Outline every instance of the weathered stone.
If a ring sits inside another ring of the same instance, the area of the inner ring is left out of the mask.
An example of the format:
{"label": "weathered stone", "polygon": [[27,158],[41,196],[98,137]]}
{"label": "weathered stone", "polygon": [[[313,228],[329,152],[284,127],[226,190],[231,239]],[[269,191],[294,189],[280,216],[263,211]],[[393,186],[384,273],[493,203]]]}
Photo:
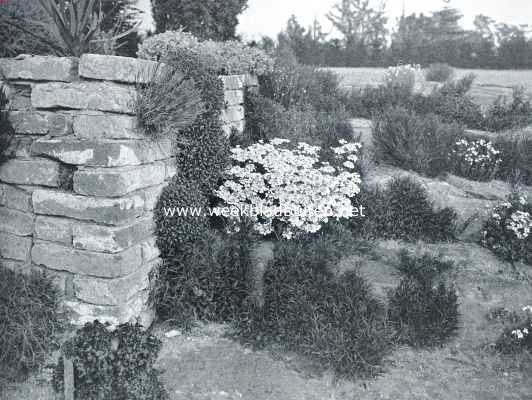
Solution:
{"label": "weathered stone", "polygon": [[175,157],[164,161],[166,167],[165,176],[165,180],[168,180],[175,176],[177,172],[177,163]]}
{"label": "weathered stone", "polygon": [[160,256],[160,252],[157,245],[156,244],[156,239],[155,237],[151,237],[151,238],[142,244],[142,258],[144,263],[149,262],[150,262],[156,259]]}
{"label": "weathered stone", "polygon": [[144,135],[138,128],[137,118],[133,116],[110,114],[95,112],[86,112],[86,113],[74,115],[74,136],[84,139],[145,139]]}
{"label": "weathered stone", "polygon": [[223,130],[225,136],[229,138],[233,133],[239,134],[243,133],[243,132],[245,128],[245,121],[243,120],[241,121],[235,121],[223,124],[222,126],[222,130]]}
{"label": "weathered stone", "polygon": [[153,217],[151,214],[136,220],[129,225],[118,227],[112,227],[88,224],[78,224],[73,226],[73,247],[78,249],[102,252],[114,253],[123,251],[132,246],[140,243],[148,237],[154,232],[154,225]]}
{"label": "weathered stone", "polygon": [[147,83],[151,81],[158,70],[159,66],[157,62],[128,57],[115,56],[91,54],[85,54],[80,58],[79,71],[80,77],[92,79],[114,81],[128,83]]}
{"label": "weathered stone", "polygon": [[126,303],[119,306],[105,306],[89,304],[79,301],[66,301],[65,305],[71,310],[72,314],[70,320],[75,326],[82,326],[88,322],[92,322],[97,319],[103,323],[108,322],[113,328],[119,324],[129,322],[133,323],[137,322],[146,328],[150,326],[153,321],[154,315],[153,311],[148,305],[148,291],[141,291]]}
{"label": "weathered stone", "polygon": [[222,81],[224,86],[224,90],[240,90],[244,88],[244,83],[246,78],[245,75],[232,75],[228,76],[219,76]]}
{"label": "weathered stone", "polygon": [[9,259],[1,258],[0,259],[0,265],[12,271],[18,272],[19,273],[26,274],[27,272],[32,270],[32,268],[31,264],[27,261],[18,261]]}
{"label": "weathered stone", "polygon": [[34,190],[33,197],[33,204],[35,213],[39,214],[57,216],[62,216],[112,225],[122,224],[132,220],[142,215],[144,208],[144,199],[139,195],[134,195],[122,198],[113,199],[97,198],[93,198],[43,189]]}
{"label": "weathered stone", "polygon": [[64,163],[68,164],[99,167],[135,166],[169,158],[175,155],[176,149],[171,140],[147,141],[132,140],[128,141],[71,140],[51,139],[53,140],[40,140],[36,141],[32,144],[31,151],[33,155],[42,155],[59,160]]}
{"label": "weathered stone", "polygon": [[109,197],[119,197],[139,189],[163,183],[165,179],[165,164],[161,162],[139,166],[114,168],[94,168],[79,170],[74,173],[74,192],[85,195]]}
{"label": "weathered stone", "polygon": [[32,137],[24,136],[13,136],[10,144],[7,151],[7,154],[11,154],[12,157],[23,158],[30,158],[31,154],[31,145],[34,139]]}
{"label": "weathered stone", "polygon": [[32,243],[31,237],[24,237],[18,236],[8,233],[0,232],[0,255],[4,258],[22,261],[27,261],[29,258],[30,250]]}
{"label": "weathered stone", "polygon": [[245,76],[244,85],[245,87],[249,89],[249,88],[258,87],[259,85],[259,81],[257,75],[247,74]]}
{"label": "weathered stone", "polygon": [[45,135],[49,134],[53,136],[63,136],[72,132],[72,122],[71,117],[67,115],[49,112],[14,111],[10,113],[10,121],[16,133],[20,134],[37,135]]}
{"label": "weathered stone", "polygon": [[238,106],[232,106],[228,107],[221,112],[221,118],[223,122],[227,122],[240,121],[244,120],[245,116],[244,111],[244,107],[240,105],[236,105]]}
{"label": "weathered stone", "polygon": [[61,243],[67,245],[72,245],[72,226],[77,226],[78,221],[61,218],[42,216],[37,216],[35,220],[34,233],[35,238],[36,238],[48,241]]}
{"label": "weathered stone", "polygon": [[70,82],[76,78],[78,60],[75,58],[21,55],[15,58],[8,58],[0,59],[0,68],[7,79],[12,80],[51,81]]}
{"label": "weathered stone", "polygon": [[32,210],[31,193],[17,187],[9,185],[4,184],[0,184],[0,205],[10,208],[20,210],[20,211],[31,212]]}
{"label": "weathered stone", "polygon": [[132,247],[120,253],[101,253],[74,249],[55,243],[41,241],[37,241],[34,245],[31,251],[32,261],[38,265],[43,265],[48,268],[82,275],[106,278],[115,278],[128,275],[137,270],[141,264],[141,250],[140,245]]}
{"label": "weathered stone", "polygon": [[135,100],[136,94],[133,88],[109,82],[75,82],[73,83],[52,83],[36,84],[33,88],[31,96],[31,100],[33,108],[42,109],[58,108],[75,109],[105,111],[130,114],[135,115]]}
{"label": "weathered stone", "polygon": [[33,215],[16,210],[15,210],[4,207],[0,207],[0,231],[14,234],[20,236],[28,236],[32,235],[33,231]]}
{"label": "weathered stone", "polygon": [[225,101],[228,106],[244,104],[244,94],[242,90],[229,90],[224,92],[224,97]]}
{"label": "weathered stone", "polygon": [[43,159],[22,160],[18,159],[10,159],[0,167],[0,181],[8,183],[31,185],[39,185],[53,187],[58,187],[61,181],[60,176],[61,169],[59,163],[51,160]]}
{"label": "weathered stone", "polygon": [[159,197],[163,190],[168,184],[167,181],[166,183],[143,190],[142,192],[145,204],[145,210],[150,211],[154,210],[157,204]]}
{"label": "weathered stone", "polygon": [[10,87],[10,101],[9,105],[11,110],[28,110],[32,108],[31,101],[31,86],[28,84],[11,84]]}
{"label": "weathered stone", "polygon": [[115,279],[106,279],[75,276],[73,280],[74,286],[75,297],[85,302],[98,305],[119,305],[123,304],[131,299],[140,292],[148,287],[149,283],[149,274],[153,266],[151,265],[145,265],[136,271],[126,276]]}

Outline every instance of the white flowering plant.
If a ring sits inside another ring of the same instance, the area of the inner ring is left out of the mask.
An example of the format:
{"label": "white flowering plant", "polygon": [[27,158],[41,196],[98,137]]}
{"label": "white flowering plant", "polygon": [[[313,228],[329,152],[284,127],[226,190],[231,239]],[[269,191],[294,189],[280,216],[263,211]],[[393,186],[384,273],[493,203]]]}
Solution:
{"label": "white flowering plant", "polygon": [[499,338],[496,344],[496,348],[503,353],[515,353],[524,349],[530,352],[532,351],[532,305],[528,305],[522,308],[524,315],[521,319],[521,322],[506,330]]}
{"label": "white flowering plant", "polygon": [[532,205],[525,196],[518,193],[514,193],[504,202],[493,209],[483,228],[481,243],[499,256],[506,260],[513,262],[519,261],[532,264]]}
{"label": "white flowering plant", "polygon": [[451,152],[450,156],[453,173],[474,180],[484,181],[493,179],[502,161],[501,156],[501,151],[497,149],[491,141],[483,139],[471,140],[464,138],[460,138],[455,144]]}
{"label": "white flowering plant", "polygon": [[400,88],[406,89],[411,93],[413,92],[415,87],[418,82],[424,81],[423,71],[419,65],[414,65],[408,64],[406,65],[400,65],[387,68],[384,73],[384,84],[389,87]]}
{"label": "white flowering plant", "polygon": [[329,219],[349,218],[354,215],[355,207],[352,201],[360,191],[361,180],[357,165],[361,144],[342,140],[337,147],[332,147],[325,162],[324,157],[326,152],[322,148],[304,143],[292,143],[288,140],[276,138],[268,142],[261,141],[246,147],[237,147],[232,149],[232,166],[227,173],[227,178],[215,193],[221,200],[223,207],[229,207],[242,212],[235,212],[229,217],[230,227],[237,227],[243,218],[251,219],[254,231],[263,236],[273,235],[278,238],[290,239],[301,234],[318,232]]}

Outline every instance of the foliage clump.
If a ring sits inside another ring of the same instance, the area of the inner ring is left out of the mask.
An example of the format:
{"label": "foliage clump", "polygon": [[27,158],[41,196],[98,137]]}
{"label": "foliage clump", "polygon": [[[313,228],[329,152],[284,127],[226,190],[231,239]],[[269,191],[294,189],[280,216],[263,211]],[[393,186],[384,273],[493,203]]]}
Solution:
{"label": "foliage clump", "polygon": [[404,108],[393,108],[385,111],[373,119],[373,136],[377,158],[382,161],[406,170],[412,170],[430,177],[435,177],[448,171],[450,162],[449,157],[454,145],[464,131],[458,124],[445,124],[435,115],[431,114],[420,116]]}
{"label": "foliage clump", "polygon": [[41,365],[45,360],[46,355],[57,346],[57,338],[63,327],[63,318],[59,304],[59,293],[51,278],[43,273],[33,272],[26,274],[19,273],[0,265],[0,376],[12,379],[24,378],[28,372]]}
{"label": "foliage clump", "polygon": [[450,208],[435,210],[433,203],[429,200],[426,189],[412,178],[408,177],[396,177],[387,183],[384,188],[363,186],[358,201],[365,206],[366,217],[361,219],[352,219],[350,225],[353,231],[362,236],[404,240],[411,241],[422,240],[433,242],[453,240],[455,236],[456,222],[456,212]]}
{"label": "foliage clump", "polygon": [[512,262],[524,262],[528,264],[532,264],[532,205],[526,197],[516,192],[510,195],[508,199],[493,210],[484,225],[482,234],[481,244],[489,249],[503,259]]}
{"label": "foliage clump", "polygon": [[459,315],[457,297],[454,289],[447,286],[441,274],[453,268],[454,263],[443,261],[430,255],[425,254],[420,257],[410,255],[403,251],[400,255],[400,260],[398,268],[403,277],[398,287],[389,294],[389,318],[396,330],[398,341],[417,347],[442,345],[458,331],[458,321]]}
{"label": "foliage clump", "polygon": [[341,256],[345,255],[350,245],[346,243],[350,237],[349,233],[338,228],[328,232],[321,232],[316,236],[289,241],[281,241],[276,244],[274,260],[269,263],[264,280],[264,306],[260,309],[253,307],[241,319],[238,325],[241,340],[259,346],[277,344],[303,355],[325,368],[330,368],[340,376],[348,377],[373,375],[381,371],[383,360],[389,354],[392,344],[392,332],[387,322],[384,305],[375,298],[370,287],[362,277],[353,272],[347,272],[336,278],[333,272]]}
{"label": "foliage clump", "polygon": [[75,336],[63,345],[62,354],[54,372],[53,383],[55,391],[62,392],[64,379],[64,357],[70,359],[74,364],[75,398],[90,400],[96,399],[115,400],[129,399],[134,400],[164,400],[168,398],[168,394],[158,379],[158,373],[154,368],[154,364],[161,346],[161,341],[148,332],[142,330],[141,325],[121,324],[114,330],[96,320],[80,329]]}
{"label": "foliage clump", "polygon": [[427,81],[432,82],[444,82],[448,81],[452,78],[454,74],[454,70],[449,64],[445,63],[434,63],[429,65],[425,72],[425,77]]}

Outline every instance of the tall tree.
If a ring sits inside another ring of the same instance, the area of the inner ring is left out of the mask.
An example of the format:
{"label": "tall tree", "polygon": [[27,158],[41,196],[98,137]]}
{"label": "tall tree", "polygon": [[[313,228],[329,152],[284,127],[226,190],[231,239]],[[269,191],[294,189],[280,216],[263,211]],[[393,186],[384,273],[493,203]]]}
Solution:
{"label": "tall tree", "polygon": [[201,39],[210,39],[222,41],[236,39],[236,28],[238,24],[238,17],[247,7],[247,0],[151,0],[156,29],[158,33],[181,28],[192,33]]}
{"label": "tall tree", "polygon": [[377,10],[370,6],[369,0],[342,0],[326,15],[333,25],[344,37],[345,47],[354,65],[360,65],[369,59],[373,61],[380,56],[386,45],[386,36],[387,32],[386,27],[387,20],[384,9],[385,5],[383,2]]}

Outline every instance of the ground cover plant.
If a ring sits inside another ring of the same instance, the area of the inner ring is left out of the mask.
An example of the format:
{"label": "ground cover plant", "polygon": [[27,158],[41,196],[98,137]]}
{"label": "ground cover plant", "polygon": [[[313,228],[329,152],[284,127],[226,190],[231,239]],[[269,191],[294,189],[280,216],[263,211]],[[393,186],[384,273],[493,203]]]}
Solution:
{"label": "ground cover plant", "polygon": [[430,114],[423,116],[417,114],[404,108],[391,108],[375,116],[373,120],[373,139],[375,146],[376,157],[380,160],[403,169],[415,171],[430,177],[434,177],[448,171],[450,163],[450,154],[459,137],[463,134],[463,130],[458,124],[447,124],[443,122],[434,114]]}
{"label": "ground cover plant", "polygon": [[350,220],[349,225],[355,234],[365,237],[375,238],[398,239],[410,241],[422,240],[433,242],[454,240],[455,235],[456,219],[456,212],[450,208],[435,210],[433,204],[428,198],[427,191],[420,183],[409,177],[395,177],[382,188],[375,186],[362,186],[361,192],[356,201],[365,205],[365,218],[354,219]]}
{"label": "ground cover plant", "polygon": [[[356,171],[356,165],[361,144],[343,141],[329,150],[334,154],[325,161],[321,158],[324,149],[301,142],[296,144],[286,139],[276,139],[269,142],[260,142],[243,148],[239,146],[232,150],[233,165],[226,174],[225,181],[215,193],[222,201],[222,206],[231,207],[236,210],[255,209],[255,214],[249,217],[253,223],[253,229],[260,235],[289,239],[302,233],[315,233],[330,219],[351,218],[354,213],[352,201],[359,191],[360,176]],[[229,223],[240,224],[240,213],[229,219]]]}
{"label": "ground cover plant", "polygon": [[436,346],[444,343],[455,334],[458,328],[458,308],[457,297],[454,288],[449,288],[440,275],[453,268],[453,263],[444,261],[427,254],[420,256],[412,256],[403,250],[400,254],[398,269],[402,276],[399,286],[389,294],[389,318],[397,332],[397,339],[401,342],[417,347]]}
{"label": "ground cover plant", "polygon": [[532,239],[530,235],[532,227],[532,206],[526,198],[518,193],[513,193],[507,200],[495,208],[484,225],[483,230],[483,236],[480,243],[502,258],[511,262],[524,262],[528,264],[532,264]]}
{"label": "ground cover plant", "polygon": [[142,330],[142,326],[129,324],[121,324],[114,330],[96,320],[87,324],[77,332],[75,336],[62,346],[62,354],[55,369],[53,380],[54,388],[58,393],[63,391],[63,383],[64,357],[68,357],[74,365],[75,399],[94,399],[119,400],[125,399],[138,400],[162,400],[167,399],[168,395],[158,379],[158,373],[154,368],[154,364],[161,346],[161,341],[148,332]]}
{"label": "ground cover plant", "polygon": [[513,354],[526,352],[530,355],[532,351],[532,306],[524,306],[523,311],[524,315],[519,315],[519,321],[514,323],[501,334],[496,343],[496,349],[503,354]]}
{"label": "ground cover plant", "polygon": [[0,265],[0,378],[17,380],[26,377],[27,373],[43,364],[47,353],[58,346],[58,337],[63,327],[63,319],[59,304],[59,294],[50,277],[38,272],[33,272],[26,274],[13,271]]}
{"label": "ground cover plant", "polygon": [[248,314],[243,316],[238,325],[238,334],[241,340],[259,347],[275,343],[303,355],[316,362],[323,368],[331,368],[338,376],[351,377],[372,375],[381,371],[383,360],[389,354],[392,344],[391,338],[392,334],[387,322],[384,306],[374,296],[368,283],[360,276],[350,271],[336,278],[332,272],[340,257],[345,256],[350,234],[338,227],[331,232],[323,231],[316,235],[276,243],[274,260],[269,263],[264,279],[265,293],[263,308],[251,308]]}
{"label": "ground cover plant", "polygon": [[502,161],[501,156],[501,151],[496,148],[494,143],[486,139],[471,140],[464,138],[460,138],[455,144],[450,154],[451,170],[454,174],[465,177],[469,179],[480,181],[485,181],[493,179],[497,174]]}

